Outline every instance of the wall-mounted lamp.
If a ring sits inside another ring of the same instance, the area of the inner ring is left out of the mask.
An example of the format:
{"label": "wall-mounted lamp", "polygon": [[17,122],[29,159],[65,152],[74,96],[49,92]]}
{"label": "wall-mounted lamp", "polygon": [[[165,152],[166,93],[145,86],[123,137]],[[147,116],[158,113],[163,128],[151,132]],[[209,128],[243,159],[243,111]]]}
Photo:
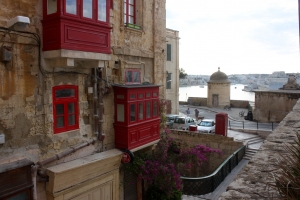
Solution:
{"label": "wall-mounted lamp", "polygon": [[166,82],[171,82],[173,80],[169,80]]}
{"label": "wall-mounted lamp", "polygon": [[30,23],[30,21],[28,17],[20,16],[18,16],[12,19],[7,22],[7,26],[9,30],[19,31],[23,31],[27,28]]}

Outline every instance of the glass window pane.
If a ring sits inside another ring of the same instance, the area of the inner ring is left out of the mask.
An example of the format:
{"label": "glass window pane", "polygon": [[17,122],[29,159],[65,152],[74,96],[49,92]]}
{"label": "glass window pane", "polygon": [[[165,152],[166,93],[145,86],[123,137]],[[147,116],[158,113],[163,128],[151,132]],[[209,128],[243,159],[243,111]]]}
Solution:
{"label": "glass window pane", "polygon": [[83,16],[87,18],[92,18],[92,0],[83,0]]}
{"label": "glass window pane", "polygon": [[127,71],[126,74],[126,82],[132,82],[132,71]]}
{"label": "glass window pane", "polygon": [[120,99],[124,99],[124,95],[117,95],[117,98]]}
{"label": "glass window pane", "polygon": [[130,16],[129,15],[129,19],[128,23],[134,24],[134,18]]}
{"label": "glass window pane", "polygon": [[144,115],[144,114],[143,111],[144,113],[143,107],[143,103],[139,103],[139,120],[142,120]]}
{"label": "glass window pane", "polygon": [[150,107],[150,102],[146,102],[146,118],[150,118],[151,114],[150,116],[150,111],[151,105]]}
{"label": "glass window pane", "polygon": [[127,18],[125,17],[127,17],[124,13],[124,23],[127,23]]}
{"label": "glass window pane", "polygon": [[122,104],[117,104],[117,121],[120,122],[124,122],[124,105]]}
{"label": "glass window pane", "polygon": [[157,116],[157,110],[158,112],[157,107],[158,109],[157,103],[155,100],[153,103],[153,116]]}
{"label": "glass window pane", "polygon": [[56,90],[56,94],[55,92],[56,98],[69,97],[74,97],[75,95],[75,90],[73,89],[59,89],[61,90]]}
{"label": "glass window pane", "polygon": [[57,12],[57,0],[48,0],[47,3],[47,12],[48,16],[50,14],[52,14]]}
{"label": "glass window pane", "polygon": [[57,116],[60,115],[64,114],[64,105],[62,104],[57,104],[56,107],[56,114]]}
{"label": "glass window pane", "polygon": [[157,95],[157,93],[153,93],[153,96],[156,97]]}
{"label": "glass window pane", "polygon": [[56,118],[57,124],[57,126],[55,127],[59,128],[64,127],[64,117],[62,116],[63,117],[58,117]]}
{"label": "glass window pane", "polygon": [[68,103],[68,113],[70,114],[75,112],[75,104],[73,103]]}
{"label": "glass window pane", "polygon": [[75,14],[76,16],[77,12],[77,0],[66,0],[66,12],[70,14]]}
{"label": "glass window pane", "polygon": [[136,116],[135,118],[136,114],[136,108],[135,104],[131,104],[130,107],[130,121],[132,122],[136,120]]}
{"label": "glass window pane", "polygon": [[28,196],[28,191],[26,191],[21,193],[20,193],[9,198],[6,199],[9,200],[28,200],[29,198],[28,199],[29,194]]}
{"label": "glass window pane", "polygon": [[124,4],[124,14],[126,17],[127,9],[126,4]]}
{"label": "glass window pane", "polygon": [[138,72],[134,72],[134,81],[135,83],[139,83],[140,81],[140,73]]}
{"label": "glass window pane", "polygon": [[98,0],[98,19],[99,21],[103,21],[106,22],[106,0]]}
{"label": "glass window pane", "polygon": [[129,4],[134,4],[134,0],[129,0]]}
{"label": "glass window pane", "polygon": [[132,94],[130,94],[130,99],[135,99],[136,97],[136,95]]}
{"label": "glass window pane", "polygon": [[143,94],[139,94],[138,96],[139,98],[143,98],[145,96]]}
{"label": "glass window pane", "polygon": [[134,6],[131,6],[130,4],[129,9],[129,15],[133,16],[134,14]]}
{"label": "glass window pane", "polygon": [[69,115],[68,118],[68,124],[69,126],[74,125],[75,125],[75,115]]}

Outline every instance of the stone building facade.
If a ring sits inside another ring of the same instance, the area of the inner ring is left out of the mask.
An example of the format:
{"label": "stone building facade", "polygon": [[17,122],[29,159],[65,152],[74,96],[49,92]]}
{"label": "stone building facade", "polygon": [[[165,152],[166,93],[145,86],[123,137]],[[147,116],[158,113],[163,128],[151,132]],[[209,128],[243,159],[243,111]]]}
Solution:
{"label": "stone building facade", "polygon": [[179,38],[179,32],[175,30],[167,29],[166,32],[167,37],[166,38],[167,42],[166,63],[166,99],[171,103],[171,107],[169,111],[170,114],[178,114],[179,112],[179,103],[178,105],[179,99]]}
{"label": "stone building facade", "polygon": [[207,91],[207,107],[217,107],[222,108],[225,106],[230,106],[230,82],[226,74],[225,73],[220,71],[220,68],[218,68],[218,71],[214,73],[210,76],[210,80],[207,83],[208,90]]}
{"label": "stone building facade", "polygon": [[[166,19],[165,0],[136,0],[134,6],[122,0],[101,0],[96,8],[97,1],[92,0],[93,4],[84,4],[84,10],[81,4],[67,4],[71,1],[24,0],[20,1],[5,0],[0,2],[0,46],[1,50],[0,69],[0,182],[9,180],[5,172],[9,171],[17,177],[24,177],[17,173],[29,167],[32,175],[21,181],[17,189],[8,186],[0,191],[0,197],[28,195],[29,199],[78,199],[94,195],[93,199],[124,199],[123,182],[119,172],[121,164],[122,151],[115,148],[115,134],[114,125],[115,121],[114,86],[141,85],[157,85],[159,89],[159,98],[165,98],[166,72],[165,63],[166,54]],[[8,27],[7,22],[17,16],[26,16],[31,21],[27,28],[18,30],[17,27]],[[151,147],[156,141],[144,144],[135,151]],[[130,6],[134,7],[133,13],[128,13]],[[131,77],[131,73],[137,75],[135,80]],[[85,9],[92,9],[87,13]]]}
{"label": "stone building facade", "polygon": [[255,94],[255,100],[254,119],[260,122],[281,122],[285,117],[293,108],[300,97],[300,93],[299,86],[294,75],[290,75],[286,84],[285,84],[278,90],[272,90],[266,91],[254,90]]}

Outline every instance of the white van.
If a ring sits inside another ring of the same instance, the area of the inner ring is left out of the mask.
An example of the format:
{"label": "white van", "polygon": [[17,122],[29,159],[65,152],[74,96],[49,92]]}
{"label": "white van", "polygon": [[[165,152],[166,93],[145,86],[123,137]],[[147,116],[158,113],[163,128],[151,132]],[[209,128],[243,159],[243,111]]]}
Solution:
{"label": "white van", "polygon": [[196,125],[196,121],[192,118],[190,117],[179,117],[175,118],[175,119],[173,123],[173,129],[189,130],[189,126],[192,125]]}
{"label": "white van", "polygon": [[211,119],[204,119],[198,124],[197,125],[197,131],[207,133],[214,133],[215,131],[215,120]]}

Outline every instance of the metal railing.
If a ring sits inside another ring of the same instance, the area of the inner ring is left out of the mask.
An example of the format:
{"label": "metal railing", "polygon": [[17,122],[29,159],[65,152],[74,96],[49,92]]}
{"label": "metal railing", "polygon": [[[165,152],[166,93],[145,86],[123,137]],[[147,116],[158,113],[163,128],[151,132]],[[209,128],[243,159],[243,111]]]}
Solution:
{"label": "metal railing", "polygon": [[183,183],[183,194],[188,195],[202,195],[210,193],[214,191],[226,177],[241,160],[242,160],[246,150],[246,146],[242,146],[225,160],[212,174],[204,177],[181,177],[181,179]]}
{"label": "metal railing", "polygon": [[255,121],[240,121],[228,120],[228,126],[230,129],[233,128],[248,129],[255,130],[269,130],[273,131],[278,125],[278,123],[271,122],[267,123],[263,123]]}

